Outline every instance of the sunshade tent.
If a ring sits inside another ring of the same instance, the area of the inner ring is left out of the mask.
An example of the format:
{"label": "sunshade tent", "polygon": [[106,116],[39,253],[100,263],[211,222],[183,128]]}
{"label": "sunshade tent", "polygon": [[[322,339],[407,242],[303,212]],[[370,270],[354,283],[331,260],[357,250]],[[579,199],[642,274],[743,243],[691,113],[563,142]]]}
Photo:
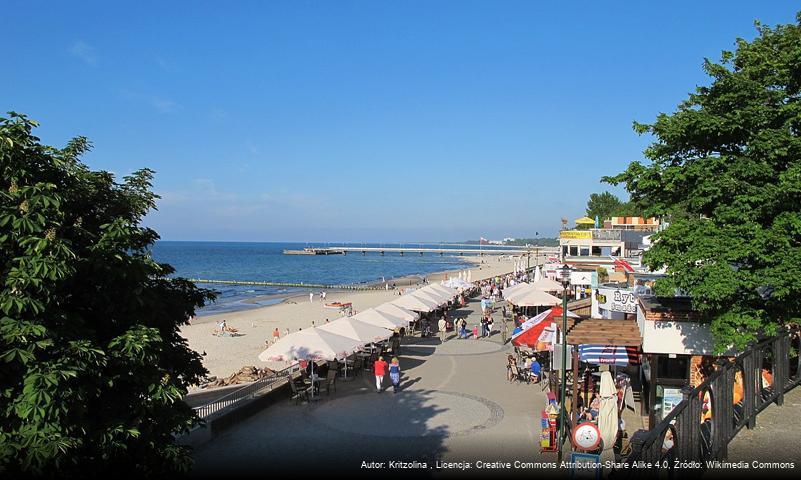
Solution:
{"label": "sunshade tent", "polygon": [[639,358],[639,348],[635,346],[600,345],[590,344],[582,344],[578,346],[579,359],[583,362],[599,365],[611,365],[622,366],[637,365],[640,363]]}
{"label": "sunshade tent", "polygon": [[439,307],[447,303],[448,299],[447,299],[438,292],[418,290],[409,294],[418,298],[431,301],[435,303],[437,307]]}
{"label": "sunshade tent", "polygon": [[411,294],[406,294],[391,302],[389,302],[403,308],[419,312],[430,312],[437,309],[438,305],[437,302],[431,300],[418,297]]}
{"label": "sunshade tent", "polygon": [[[384,328],[360,321],[352,317],[343,317],[321,326],[318,329],[336,334],[359,341],[362,345],[385,340],[394,334],[390,329]],[[345,362],[345,378],[347,378],[347,362]]]}
{"label": "sunshade tent", "polygon": [[549,279],[545,277],[541,277],[540,279],[530,284],[536,289],[547,292],[553,292],[562,291],[564,288],[562,284],[553,280]]}
{"label": "sunshade tent", "polygon": [[408,323],[415,321],[419,318],[419,314],[415,312],[401,307],[388,302],[378,306],[373,309],[381,313],[385,313],[393,317],[396,317],[401,319]]}
{"label": "sunshade tent", "polygon": [[434,299],[441,301],[443,305],[444,304],[452,300],[456,296],[456,292],[450,289],[446,289],[440,285],[429,285],[420,289],[416,293],[424,294]]}
{"label": "sunshade tent", "polygon": [[441,293],[449,299],[453,299],[458,293],[458,289],[434,283],[436,284],[431,284],[423,288]]}
{"label": "sunshade tent", "polygon": [[314,360],[331,360],[343,358],[359,349],[363,342],[316,328],[308,328],[297,332],[293,332],[282,338],[259,355],[260,361],[286,361],[299,359]]}
{"label": "sunshade tent", "polygon": [[530,290],[519,295],[516,295],[511,299],[506,300],[510,303],[519,307],[527,307],[550,306],[556,305],[560,302],[559,298],[542,291],[536,290]]}
{"label": "sunshade tent", "polygon": [[614,460],[613,448],[616,441],[619,427],[618,414],[618,401],[617,390],[611,375],[609,371],[601,372],[600,391],[600,405],[598,417],[598,427],[601,433],[602,443],[601,461]]}
{"label": "sunshade tent", "polygon": [[350,317],[364,323],[377,327],[393,330],[397,328],[408,326],[408,321],[400,317],[387,312],[380,311],[376,309],[368,309]]}
{"label": "sunshade tent", "polygon": [[504,299],[507,299],[513,296],[515,292],[520,291],[524,288],[530,284],[523,282],[507,288],[502,291]]}
{"label": "sunshade tent", "polygon": [[355,317],[343,317],[318,327],[318,329],[353,339],[359,341],[363,344],[385,340],[394,334],[391,329],[377,326],[366,322],[361,321]]}
{"label": "sunshade tent", "polygon": [[585,216],[575,220],[575,224],[580,225],[595,225],[595,220]]}
{"label": "sunshade tent", "polygon": [[536,351],[553,351],[553,337],[556,330],[556,324],[551,320],[543,320],[536,325],[524,331],[519,332],[514,335],[511,340],[514,346],[526,346]]}

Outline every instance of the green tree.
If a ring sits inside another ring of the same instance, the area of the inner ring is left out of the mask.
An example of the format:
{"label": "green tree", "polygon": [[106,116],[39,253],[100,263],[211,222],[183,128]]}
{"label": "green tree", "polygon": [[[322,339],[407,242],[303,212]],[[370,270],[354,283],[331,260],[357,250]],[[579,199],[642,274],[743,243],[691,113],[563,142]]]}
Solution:
{"label": "green tree", "polygon": [[769,28],[757,23],[758,36],[751,42],[738,38],[736,51],[724,51],[719,64],[706,59],[703,70],[711,77],[711,85],[699,87],[671,114],[660,114],[652,125],[635,124],[636,132],[652,134],[655,140],[643,153],[650,163],[632,162],[624,173],[603,179],[614,184],[625,183],[633,201],[647,214],[669,219],[670,227],[655,236],[655,244],[643,259],[652,268],[667,266],[668,277],[657,283],[657,292],[667,293],[679,288],[691,294],[694,306],[709,320],[719,349],[732,344],[739,348],[763,334],[772,334],[779,325],[798,320],[801,303],[801,105],[798,98],[801,85],[801,13],[796,23]]}
{"label": "green tree", "polygon": [[174,269],[150,259],[149,248],[158,237],[155,231],[139,225],[144,215],[155,206],[156,195],[150,192],[152,171],[140,170],[116,184],[110,173],[91,171],[78,159],[91,148],[85,137],[74,138],[63,150],[43,145],[31,132],[37,123],[12,112],[9,117],[0,119],[0,268],[3,281],[0,294],[0,472],[5,477],[21,474],[92,477],[115,470],[118,474],[153,474],[188,470],[192,463],[188,448],[174,444],[173,434],[187,431],[199,422],[197,415],[181,400],[189,385],[198,382],[206,373],[200,358],[179,334],[178,327],[213,295],[185,280],[168,277]]}
{"label": "green tree", "polygon": [[591,194],[587,203],[586,216],[594,219],[597,215],[601,223],[615,214],[622,204],[618,197],[607,191],[602,192],[604,193],[593,193]]}

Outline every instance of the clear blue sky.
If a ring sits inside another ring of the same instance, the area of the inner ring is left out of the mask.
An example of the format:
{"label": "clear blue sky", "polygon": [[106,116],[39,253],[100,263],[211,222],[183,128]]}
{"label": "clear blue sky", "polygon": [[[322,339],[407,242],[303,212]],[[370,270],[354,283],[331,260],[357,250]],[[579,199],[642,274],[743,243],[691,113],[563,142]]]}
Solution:
{"label": "clear blue sky", "polygon": [[6,0],[0,20],[0,109],[26,113],[43,124],[37,133],[47,143],[60,146],[75,134],[90,137],[96,148],[84,159],[92,167],[124,175],[143,166],[156,170],[155,190],[164,197],[147,220],[165,239],[269,241],[438,241],[556,234],[562,216],[573,219],[583,215],[589,193],[612,188],[599,183],[600,176],[619,172],[640,155],[648,140],[631,131],[632,120],[649,122],[660,112],[670,112],[697,85],[708,82],[701,69],[703,57],[719,58],[720,50],[733,48],[736,37],[754,38],[753,19],[769,24],[794,22],[796,2],[695,1],[667,2],[424,1],[52,2]]}

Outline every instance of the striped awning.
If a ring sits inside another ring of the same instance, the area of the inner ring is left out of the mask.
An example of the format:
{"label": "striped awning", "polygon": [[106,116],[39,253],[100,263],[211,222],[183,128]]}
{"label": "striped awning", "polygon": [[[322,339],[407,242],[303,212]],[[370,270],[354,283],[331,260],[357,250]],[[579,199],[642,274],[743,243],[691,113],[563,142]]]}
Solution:
{"label": "striped awning", "polygon": [[639,348],[631,346],[597,345],[589,344],[581,344],[578,347],[580,361],[598,365],[613,365],[620,366],[637,365],[640,363],[639,356]]}

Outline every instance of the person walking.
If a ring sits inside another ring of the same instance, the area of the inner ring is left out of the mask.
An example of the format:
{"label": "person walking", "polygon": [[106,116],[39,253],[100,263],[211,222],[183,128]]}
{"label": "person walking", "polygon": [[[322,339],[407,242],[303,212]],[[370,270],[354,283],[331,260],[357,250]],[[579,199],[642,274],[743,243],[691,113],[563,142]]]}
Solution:
{"label": "person walking", "polygon": [[386,372],[387,366],[387,362],[380,355],[378,359],[374,363],[374,371],[376,382],[377,393],[381,393],[383,384],[383,380]]}
{"label": "person walking", "polygon": [[508,330],[508,326],[507,322],[504,318],[501,322],[501,326],[500,326],[502,338],[502,344],[506,344],[507,340]]}
{"label": "person walking", "polygon": [[398,393],[400,389],[400,372],[399,361],[397,357],[393,357],[390,364],[389,369],[389,375],[393,385],[394,393]]}
{"label": "person walking", "polygon": [[280,338],[280,332],[278,327],[276,327],[273,332],[272,334],[273,338],[273,344],[275,344]]}
{"label": "person walking", "polygon": [[438,324],[440,335],[441,342],[443,342],[444,343],[446,335],[447,323],[444,316],[439,320]]}
{"label": "person walking", "polygon": [[314,294],[315,293],[311,292],[309,294],[310,303],[313,303],[313,300]]}

